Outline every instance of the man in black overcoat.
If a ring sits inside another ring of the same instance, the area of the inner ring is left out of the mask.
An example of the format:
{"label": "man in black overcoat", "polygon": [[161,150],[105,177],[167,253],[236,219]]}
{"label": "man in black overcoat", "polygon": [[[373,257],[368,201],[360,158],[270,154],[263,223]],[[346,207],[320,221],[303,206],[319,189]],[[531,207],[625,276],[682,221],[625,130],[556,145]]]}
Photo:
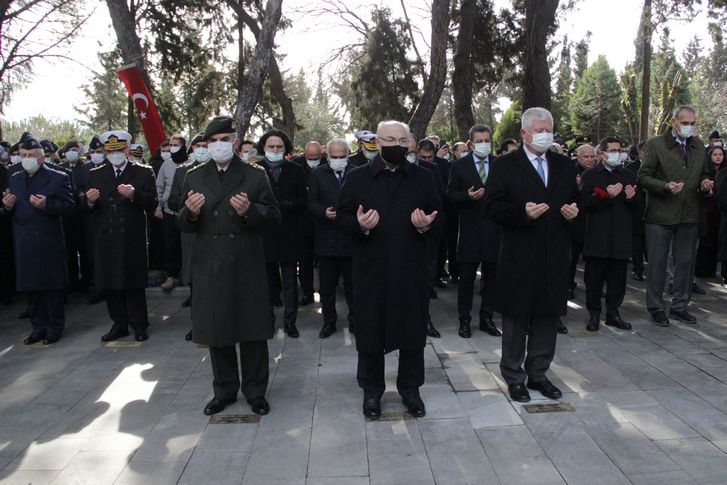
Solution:
{"label": "man in black overcoat", "polygon": [[[633,279],[637,281],[644,281],[644,263],[646,255],[645,228],[645,223],[644,216],[646,205],[646,190],[637,186],[637,208],[633,218],[632,257],[631,255]],[[631,161],[626,163],[625,167],[629,170],[636,176],[641,166],[646,142],[642,141],[636,146],[632,146],[629,150],[629,156]]]}
{"label": "man in black overcoat", "polygon": [[494,158],[491,154],[491,142],[492,130],[488,125],[478,124],[470,128],[468,145],[471,151],[465,156],[452,162],[447,191],[448,201],[459,210],[459,239],[457,257],[460,278],[457,299],[459,323],[459,335],[463,338],[471,338],[471,313],[477,268],[481,269],[481,298],[479,314],[479,328],[493,336],[502,335],[493,320],[498,256],[502,231],[499,225],[487,217],[484,204],[485,184]]}
{"label": "man in black overcoat", "polygon": [[410,133],[407,125],[393,121],[381,122],[376,137],[380,153],[371,163],[350,172],[342,190],[335,220],[341,228],[353,237],[354,312],[356,316],[356,344],[358,352],[357,382],[364,392],[363,413],[368,419],[377,419],[381,414],[380,400],[385,390],[384,367],[384,354],[399,349],[397,388],[409,413],[416,417],[425,416],[425,408],[418,391],[424,380],[423,352],[426,338],[428,291],[427,264],[427,238],[436,232],[437,214],[441,207],[433,176],[428,170],[406,161]]}
{"label": "man in black overcoat", "polygon": [[553,142],[553,122],[551,114],[543,108],[530,108],[522,114],[520,131],[523,143],[518,150],[495,160],[485,186],[485,208],[487,216],[502,226],[503,233],[498,264],[495,310],[502,314],[503,341],[500,368],[512,399],[521,402],[529,402],[530,396],[526,387],[537,390],[552,400],[563,395],[545,376],[554,356],[559,317],[566,314],[568,286],[568,266],[571,240],[570,223],[578,214],[576,174],[571,160],[549,150]]}
{"label": "man in black overcoat", "polygon": [[101,337],[101,341],[108,342],[129,335],[129,326],[135,331],[135,340],[140,342],[148,339],[147,329],[149,325],[145,290],[148,284],[148,271],[146,226],[147,214],[153,211],[157,204],[157,199],[154,175],[150,167],[127,160],[131,135],[122,131],[111,131],[100,135],[100,141],[104,146],[106,161],[90,171],[89,187],[86,193],[86,203],[93,215],[95,275],[95,289],[105,293],[107,308],[113,324],[110,331]]}

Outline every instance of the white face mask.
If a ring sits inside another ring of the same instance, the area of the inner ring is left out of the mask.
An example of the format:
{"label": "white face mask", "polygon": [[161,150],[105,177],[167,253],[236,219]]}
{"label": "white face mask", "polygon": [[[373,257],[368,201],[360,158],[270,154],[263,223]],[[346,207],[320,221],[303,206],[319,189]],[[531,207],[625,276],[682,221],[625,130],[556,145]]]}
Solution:
{"label": "white face mask", "polygon": [[71,150],[65,153],[65,157],[69,162],[73,162],[77,161],[79,157],[79,153],[75,151]]}
{"label": "white face mask", "polygon": [[606,156],[605,162],[609,165],[613,167],[617,166],[621,164],[620,153],[607,153]]}
{"label": "white face mask", "polygon": [[126,161],[126,156],[124,152],[120,151],[115,151],[109,153],[106,157],[113,166],[117,167],[122,165]]}
{"label": "white face mask", "polygon": [[241,157],[243,161],[249,161],[249,152],[245,152]]}
{"label": "white face mask", "polygon": [[685,139],[688,138],[692,135],[693,131],[693,126],[691,125],[680,125],[679,128],[679,133],[681,137]]}
{"label": "white face mask", "polygon": [[208,150],[211,157],[215,162],[222,163],[226,162],[232,159],[234,153],[233,142],[225,141],[216,141],[214,142],[208,143]]}
{"label": "white face mask", "polygon": [[135,157],[129,157],[129,160],[134,163],[139,164],[143,163],[141,158]]}
{"label": "white face mask", "polygon": [[458,158],[462,158],[467,156],[470,153],[467,151],[464,151],[460,152],[460,153]]}
{"label": "white face mask", "polygon": [[266,149],[265,154],[266,159],[272,162],[279,162],[283,160],[284,154],[283,152],[277,152],[267,151]]}
{"label": "white face mask", "polygon": [[181,148],[181,146],[170,146],[170,153],[172,153],[173,154],[178,152]]}
{"label": "white face mask", "polygon": [[320,159],[312,160],[306,159],[306,162],[308,166],[312,169],[313,169],[319,166],[321,161]]}
{"label": "white face mask", "polygon": [[491,152],[491,143],[487,142],[478,143],[474,144],[474,152],[478,157],[483,158],[487,157]]}
{"label": "white face mask", "polygon": [[168,152],[164,151],[166,152],[161,152],[161,156],[163,160],[163,161],[167,162],[172,160],[172,156],[171,152]]}
{"label": "white face mask", "polygon": [[97,165],[103,162],[104,158],[104,154],[100,153],[92,153],[90,157],[92,162]]}
{"label": "white face mask", "polygon": [[31,175],[38,171],[40,165],[37,159],[32,157],[28,157],[26,158],[22,158],[21,162],[24,170]]}
{"label": "white face mask", "polygon": [[332,170],[336,172],[339,172],[344,171],[348,163],[348,158],[330,158],[329,160],[329,164]]}
{"label": "white face mask", "polygon": [[194,149],[193,154],[195,160],[201,163],[204,163],[210,160],[211,156],[207,147],[198,147]]}
{"label": "white face mask", "polygon": [[10,157],[11,164],[13,164],[14,165],[22,162],[22,157],[18,155],[14,155]]}
{"label": "white face mask", "polygon": [[370,161],[374,159],[379,152],[377,151],[369,151],[365,149],[364,148],[363,152],[366,159]]}
{"label": "white face mask", "polygon": [[553,133],[544,132],[542,133],[536,133],[532,135],[532,140],[531,145],[533,149],[539,152],[544,152],[548,150],[552,146],[553,142]]}

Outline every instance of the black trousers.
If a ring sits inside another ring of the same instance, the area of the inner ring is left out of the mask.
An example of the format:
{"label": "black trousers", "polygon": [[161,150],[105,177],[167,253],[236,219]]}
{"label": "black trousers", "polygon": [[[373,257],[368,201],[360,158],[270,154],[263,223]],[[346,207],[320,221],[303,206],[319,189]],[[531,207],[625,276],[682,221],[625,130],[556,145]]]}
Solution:
{"label": "black trousers", "polygon": [[[385,390],[385,354],[381,352],[358,352],[357,379],[359,386],[363,389],[365,398],[381,398]],[[420,388],[424,383],[424,348],[415,350],[399,350],[397,382],[397,390],[401,396],[418,394]]]}
{"label": "black trousers", "polygon": [[[559,317],[532,317],[516,318],[503,315],[502,320],[502,355],[500,365],[502,376],[508,385],[525,383],[526,376],[531,382],[541,382],[546,379],[545,375],[554,357]],[[523,361],[525,369],[522,368]]]}
{"label": "black trousers", "polygon": [[164,235],[163,222],[150,214],[147,220],[148,246],[148,264],[149,270],[156,270],[163,269],[164,265],[164,244],[163,246]]}
{"label": "black trousers", "polygon": [[342,276],[343,282],[345,299],[349,310],[348,315],[349,326],[353,321],[353,292],[352,269],[352,261],[350,257],[338,257],[318,256],[319,266],[320,296],[324,324],[331,324],[335,325],[337,320],[336,304],[336,290],[339,280]]}
{"label": "black trousers", "polygon": [[133,328],[148,328],[149,325],[147,311],[147,305],[145,289],[127,289],[125,290],[106,290],[105,292],[107,309],[114,324],[126,327],[130,326]]}
{"label": "black trousers", "polygon": [[168,276],[174,278],[178,278],[181,267],[181,234],[176,225],[176,215],[170,214],[163,212],[163,231],[164,253],[164,268]]}
{"label": "black trousers", "polygon": [[619,316],[618,310],[624,299],[626,287],[627,261],[607,258],[598,258],[586,257],[584,278],[586,286],[586,303],[589,313],[601,313],[601,298],[604,281],[606,284],[606,316]]}
{"label": "black trousers", "polygon": [[222,399],[234,399],[241,387],[243,396],[249,400],[259,397],[264,397],[267,389],[269,377],[269,361],[267,341],[260,341],[239,342],[239,370],[238,366],[238,353],[235,345],[222,347],[209,347],[210,359],[213,372],[213,388],[215,397]]}
{"label": "black trousers", "polygon": [[458,288],[458,315],[460,320],[469,319],[473,304],[474,289],[477,269],[481,267],[481,287],[480,292],[481,298],[479,314],[480,321],[493,318],[494,299],[496,282],[497,263],[479,262],[459,262],[459,272],[460,280]]}
{"label": "black trousers", "polygon": [[314,252],[314,244],[312,238],[303,238],[303,243],[302,247],[303,251],[303,256],[299,262],[298,275],[303,296],[308,297],[312,297],[314,293],[314,263],[315,259]]}
{"label": "black trousers", "polygon": [[[295,325],[297,317],[298,305],[298,286],[296,270],[297,270],[297,262],[281,262],[279,263],[267,263],[267,269],[269,280],[270,281],[275,279],[279,269],[282,277],[283,299],[284,308],[283,317],[284,325],[288,326]],[[271,287],[271,296],[273,290]]]}
{"label": "black trousers", "polygon": [[632,238],[632,269],[634,273],[644,273],[644,262],[646,258],[646,247],[645,234],[634,234]]}
{"label": "black trousers", "polygon": [[570,259],[569,278],[569,284],[570,288],[574,288],[578,285],[575,281],[575,277],[577,269],[578,264],[583,250],[583,243],[572,242],[571,247]]}
{"label": "black trousers", "polygon": [[86,289],[89,287],[91,279],[91,272],[86,245],[86,236],[83,225],[83,214],[74,214],[63,218],[64,238],[65,239],[67,263],[69,276],[69,287],[71,290]]}
{"label": "black trousers", "polygon": [[53,289],[28,292],[29,300],[29,307],[31,314],[31,321],[33,333],[39,333],[50,337],[55,336],[60,336],[63,331],[65,323],[64,304],[66,291],[62,289]]}
{"label": "black trousers", "polygon": [[459,231],[459,214],[457,209],[451,209],[447,211],[447,219],[445,225],[446,243],[447,249],[448,271],[452,277],[459,277],[459,268],[457,260],[457,251]]}

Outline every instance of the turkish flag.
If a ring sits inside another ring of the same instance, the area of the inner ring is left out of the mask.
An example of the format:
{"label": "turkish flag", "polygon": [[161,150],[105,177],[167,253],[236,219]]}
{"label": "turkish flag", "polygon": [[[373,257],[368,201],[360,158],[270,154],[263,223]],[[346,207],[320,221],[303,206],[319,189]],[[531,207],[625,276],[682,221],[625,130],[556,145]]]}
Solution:
{"label": "turkish flag", "polygon": [[157,149],[166,137],[158,112],[151,95],[136,65],[129,65],[116,70],[119,77],[125,85],[134,105],[148,145],[149,151],[153,154]]}

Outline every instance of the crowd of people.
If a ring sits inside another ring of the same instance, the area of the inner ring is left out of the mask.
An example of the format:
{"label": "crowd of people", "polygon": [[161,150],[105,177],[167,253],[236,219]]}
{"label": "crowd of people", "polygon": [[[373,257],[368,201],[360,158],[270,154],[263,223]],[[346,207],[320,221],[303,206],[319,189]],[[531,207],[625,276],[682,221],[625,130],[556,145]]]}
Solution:
{"label": "crowd of people", "polygon": [[[612,135],[597,141],[578,136],[570,150],[554,139],[552,115],[543,108],[530,108],[521,115],[520,140],[510,139],[493,148],[493,130],[485,124],[473,125],[466,140],[447,142],[434,135],[418,139],[403,122],[383,120],[374,131],[357,131],[354,151],[344,138],[307,142],[299,155],[285,132],[270,130],[256,142],[239,139],[234,118],[219,115],[189,141],[182,135],[171,135],[150,157],[125,131],[109,131],[88,142],[70,141],[61,147],[26,132],[16,144],[0,143],[0,262],[0,301],[9,305],[16,293],[28,294],[28,307],[19,318],[29,318],[33,329],[24,344],[57,343],[65,327],[65,305],[69,291],[87,293],[89,305],[105,301],[112,326],[100,339],[107,343],[133,334],[136,341],[149,339],[145,288],[156,283],[167,292],[180,285],[189,286],[192,327],[184,338],[209,346],[214,395],[203,412],[217,414],[242,393],[255,413],[268,414],[268,340],[275,333],[275,307],[282,307],[282,328],[289,338],[300,337],[296,322],[299,307],[313,304],[317,291],[323,312],[319,337],[325,339],[338,331],[337,288],[342,280],[348,330],[355,336],[358,355],[357,380],[363,391],[362,413],[369,419],[379,418],[384,389],[384,354],[399,351],[397,388],[409,413],[418,418],[427,412],[418,390],[425,380],[423,350],[427,337],[441,337],[428,309],[439,288],[457,285],[458,336],[471,339],[474,299],[479,331],[502,340],[501,371],[512,400],[528,402],[531,388],[554,400],[562,396],[546,375],[555,352],[557,333],[569,332],[561,319],[575,293],[578,265],[583,260],[589,331],[597,331],[601,322],[626,331],[633,327],[618,312],[625,295],[629,261],[633,279],[647,282],[646,305],[655,325],[668,326],[672,318],[691,325],[698,320],[687,310],[693,293],[704,293],[695,277],[714,277],[720,261],[722,281],[727,284],[727,198],[723,144],[716,130],[705,144],[694,132],[697,114],[691,106],[679,106],[666,132],[632,147]],[[664,290],[673,295],[670,305],[664,301]]]}

